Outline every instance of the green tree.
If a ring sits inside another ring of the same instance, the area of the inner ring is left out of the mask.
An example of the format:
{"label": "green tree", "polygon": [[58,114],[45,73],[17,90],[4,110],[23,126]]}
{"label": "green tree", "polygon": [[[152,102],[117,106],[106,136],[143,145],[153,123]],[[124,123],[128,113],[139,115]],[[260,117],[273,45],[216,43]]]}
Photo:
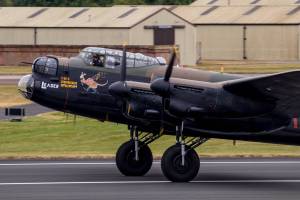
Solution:
{"label": "green tree", "polygon": [[145,0],[145,4],[152,5],[157,4],[159,2],[156,0]]}
{"label": "green tree", "polygon": [[141,5],[145,4],[144,0],[114,0],[114,4],[119,5]]}
{"label": "green tree", "polygon": [[95,0],[95,2],[96,2],[98,6],[112,6],[114,4],[114,0]]}
{"label": "green tree", "polygon": [[193,2],[195,0],[158,0],[157,3],[163,5],[187,5]]}
{"label": "green tree", "polygon": [[0,6],[13,6],[14,5],[12,0],[1,0],[0,2]]}

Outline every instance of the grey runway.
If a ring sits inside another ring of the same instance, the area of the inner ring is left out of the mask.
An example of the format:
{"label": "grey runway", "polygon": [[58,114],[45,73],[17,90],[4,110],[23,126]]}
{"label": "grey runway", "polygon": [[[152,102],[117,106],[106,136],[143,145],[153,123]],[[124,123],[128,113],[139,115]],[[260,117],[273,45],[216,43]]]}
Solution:
{"label": "grey runway", "polygon": [[44,199],[76,199],[80,200],[93,199],[207,199],[300,199],[300,159],[202,159],[200,172],[194,182],[188,183],[171,183],[166,180],[161,173],[159,162],[155,162],[150,172],[145,177],[126,177],[121,175],[118,171],[113,161],[92,161],[88,160],[82,161],[71,160],[59,161],[0,161],[0,199]]}
{"label": "grey runway", "polygon": [[[53,110],[37,104],[36,103],[32,103],[32,104],[16,106],[13,107],[24,108],[26,109],[26,116],[31,116],[47,112],[49,112],[53,111]],[[17,85],[18,82],[22,75],[0,75],[0,85]],[[7,119],[9,119],[9,117],[6,117],[5,114],[5,110],[4,108],[0,108],[0,120]]]}
{"label": "grey runway", "polygon": [[[15,106],[12,107],[16,108],[25,108],[26,117],[27,116],[32,116],[36,115],[53,111],[52,109],[45,107],[35,103],[33,103],[31,104]],[[9,118],[11,117],[5,116],[5,108],[0,108],[0,120],[10,119]]]}
{"label": "grey runway", "polygon": [[19,81],[22,76],[23,75],[0,75],[0,85],[17,85]]}

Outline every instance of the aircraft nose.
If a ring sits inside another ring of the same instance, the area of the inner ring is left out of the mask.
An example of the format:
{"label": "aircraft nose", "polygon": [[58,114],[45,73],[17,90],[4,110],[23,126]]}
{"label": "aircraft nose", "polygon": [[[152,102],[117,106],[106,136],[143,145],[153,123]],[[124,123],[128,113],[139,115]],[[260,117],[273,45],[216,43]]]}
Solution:
{"label": "aircraft nose", "polygon": [[18,85],[18,89],[23,96],[28,99],[30,99],[32,97],[34,85],[34,79],[33,79],[31,74],[27,75],[26,75],[22,77],[19,81]]}

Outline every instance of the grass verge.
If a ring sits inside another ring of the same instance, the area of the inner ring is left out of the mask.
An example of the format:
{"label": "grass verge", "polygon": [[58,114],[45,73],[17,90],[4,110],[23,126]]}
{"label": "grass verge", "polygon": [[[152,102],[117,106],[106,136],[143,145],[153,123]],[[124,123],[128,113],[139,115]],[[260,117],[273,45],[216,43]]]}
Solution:
{"label": "grass verge", "polygon": [[0,66],[0,75],[20,75],[27,74],[31,73],[32,69],[31,66]]}
{"label": "grass verge", "polygon": [[30,103],[31,102],[27,100],[19,93],[16,85],[0,85],[0,108],[3,107],[8,107],[17,105],[26,104]]}
{"label": "grass verge", "polygon": [[[22,122],[16,122],[0,121],[0,159],[27,159],[75,158],[110,158],[114,156],[117,149],[124,141],[128,140],[128,135],[127,126],[123,125],[118,125],[106,122],[104,123],[82,117],[78,117],[75,124],[71,121],[67,121],[64,115],[60,113],[55,112],[33,117],[28,117]],[[300,147],[257,143],[243,142],[238,141],[234,147],[232,141],[213,139],[196,149],[201,156],[222,157],[249,157],[254,156],[261,157],[284,156],[300,156]],[[155,157],[160,157],[167,148],[173,144],[175,140],[173,136],[163,136],[162,138],[152,143],[150,146]]]}
{"label": "grass verge", "polygon": [[275,73],[285,71],[300,69],[300,64],[296,63],[288,64],[284,63],[284,64],[237,64],[232,64],[212,63],[204,63],[197,66],[195,66],[195,68],[204,70],[221,72],[221,67],[223,67],[224,71],[222,72],[226,73],[247,74],[264,74]]}

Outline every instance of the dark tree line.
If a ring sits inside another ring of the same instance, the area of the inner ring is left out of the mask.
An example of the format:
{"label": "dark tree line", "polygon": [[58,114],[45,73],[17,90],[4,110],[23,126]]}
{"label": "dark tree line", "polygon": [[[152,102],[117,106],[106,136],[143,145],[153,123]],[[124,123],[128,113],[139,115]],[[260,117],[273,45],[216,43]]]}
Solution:
{"label": "dark tree line", "polygon": [[189,4],[195,0],[0,0],[0,6],[54,6],[58,6],[75,7],[84,6],[88,7],[97,6],[111,6],[116,4],[120,5],[141,5],[145,4],[152,5],[180,5]]}

